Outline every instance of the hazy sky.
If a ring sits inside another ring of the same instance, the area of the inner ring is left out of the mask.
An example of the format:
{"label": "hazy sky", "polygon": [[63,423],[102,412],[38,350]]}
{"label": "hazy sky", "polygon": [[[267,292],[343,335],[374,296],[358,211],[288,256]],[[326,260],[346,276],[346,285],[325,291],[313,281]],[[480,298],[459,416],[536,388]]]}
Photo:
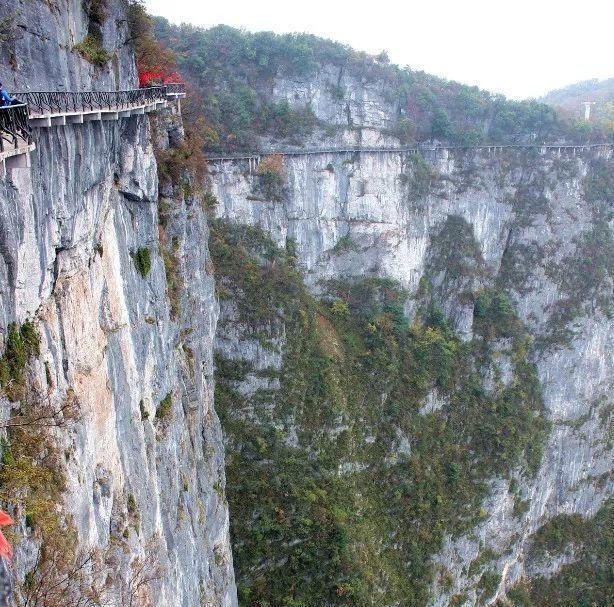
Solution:
{"label": "hazy sky", "polygon": [[208,27],[222,23],[252,31],[307,32],[347,43],[359,50],[375,53],[385,49],[393,62],[519,98],[541,95],[549,90],[591,78],[614,77],[614,0],[461,0],[423,0],[419,2],[382,0],[357,1],[329,0],[214,0],[205,2],[197,0],[145,0],[151,13],[164,16],[175,23],[185,22]]}

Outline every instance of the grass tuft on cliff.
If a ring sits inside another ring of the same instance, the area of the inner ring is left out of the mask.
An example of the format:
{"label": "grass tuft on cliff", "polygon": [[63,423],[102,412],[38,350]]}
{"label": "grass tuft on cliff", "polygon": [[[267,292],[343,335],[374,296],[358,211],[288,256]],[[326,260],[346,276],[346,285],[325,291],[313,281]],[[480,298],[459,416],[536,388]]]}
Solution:
{"label": "grass tuft on cliff", "polygon": [[101,41],[95,36],[89,33],[81,42],[74,45],[73,49],[81,55],[85,59],[96,67],[104,67],[111,59],[113,55],[103,47]]}
{"label": "grass tuft on cliff", "polygon": [[23,395],[25,386],[25,372],[27,363],[34,357],[40,354],[40,337],[33,322],[26,320],[23,324],[11,323],[8,326],[6,343],[4,353],[0,359],[0,386],[5,392],[9,399],[14,401],[19,399]]}
{"label": "grass tuft on cliff", "polygon": [[137,271],[141,276],[143,278],[147,277],[151,269],[151,253],[149,248],[145,247],[140,247],[135,251],[130,253],[132,259],[134,263],[135,267]]}

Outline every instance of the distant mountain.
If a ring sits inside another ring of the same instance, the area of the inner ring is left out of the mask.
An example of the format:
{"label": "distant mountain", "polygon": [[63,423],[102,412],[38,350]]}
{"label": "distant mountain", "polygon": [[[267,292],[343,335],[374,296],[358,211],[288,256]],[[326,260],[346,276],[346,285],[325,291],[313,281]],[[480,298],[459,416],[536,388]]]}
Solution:
{"label": "distant mountain", "polygon": [[614,120],[614,77],[603,80],[593,79],[573,84],[563,88],[551,91],[540,100],[561,109],[576,117],[584,117],[584,102],[589,101],[595,103],[591,108],[591,121]]}
{"label": "distant mountain", "polygon": [[564,119],[548,104],[534,100],[512,101],[502,96],[389,63],[387,55],[371,56],[335,42],[306,34],[249,33],[222,25],[208,29],[185,25],[173,25],[163,18],[155,18],[156,39],[176,53],[178,69],[191,88],[200,110],[219,137],[215,145],[221,149],[256,149],[263,141],[271,145],[313,145],[373,141],[380,136],[405,145],[427,140],[437,140],[459,145],[473,145],[491,142],[512,143],[531,141],[574,141],[601,140],[603,135]]}

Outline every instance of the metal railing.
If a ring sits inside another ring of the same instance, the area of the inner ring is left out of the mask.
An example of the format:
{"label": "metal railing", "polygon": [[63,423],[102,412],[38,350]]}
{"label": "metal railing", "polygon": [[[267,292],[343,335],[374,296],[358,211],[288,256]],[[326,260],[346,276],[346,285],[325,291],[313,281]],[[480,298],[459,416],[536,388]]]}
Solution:
{"label": "metal railing", "polygon": [[171,95],[182,94],[186,94],[185,84],[181,83],[169,83],[165,85],[167,94]]}
{"label": "metal railing", "polygon": [[117,110],[128,109],[135,106],[146,105],[159,101],[165,101],[167,87],[160,86],[120,91],[89,91],[77,92],[45,91],[17,92],[13,95],[20,101],[29,106],[30,116],[78,112],[88,112],[100,110]]}
{"label": "metal railing", "polygon": [[306,148],[299,149],[295,148],[267,148],[257,151],[240,152],[227,154],[213,153],[207,156],[207,160],[213,162],[256,159],[270,155],[295,156],[304,156],[334,154],[415,154],[432,151],[446,150],[450,151],[457,150],[490,150],[499,151],[505,149],[537,149],[575,152],[590,149],[608,149],[614,147],[613,143],[580,144],[576,145],[568,144],[549,144],[543,143],[521,144],[489,144],[470,146],[441,146],[422,145],[411,147],[338,147]]}
{"label": "metal railing", "polygon": [[0,108],[0,153],[29,145],[32,141],[32,135],[28,120],[28,106],[25,104],[20,104]]}

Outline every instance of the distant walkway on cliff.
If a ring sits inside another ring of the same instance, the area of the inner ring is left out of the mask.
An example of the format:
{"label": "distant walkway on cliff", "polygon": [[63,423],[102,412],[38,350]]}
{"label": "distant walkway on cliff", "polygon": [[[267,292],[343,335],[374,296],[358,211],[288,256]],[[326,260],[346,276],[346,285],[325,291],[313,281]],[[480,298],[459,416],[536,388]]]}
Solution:
{"label": "distant walkway on cliff", "polygon": [[112,121],[152,112],[167,106],[169,101],[176,101],[175,110],[180,113],[179,100],[186,96],[184,84],[169,84],[162,86],[119,91],[26,91],[14,93],[14,97],[23,103],[0,108],[0,177],[4,175],[7,168],[29,167],[29,153],[36,148],[36,129],[79,124],[98,121]]}
{"label": "distant walkway on cliff", "polygon": [[598,143],[579,145],[570,145],[535,143],[528,144],[498,144],[467,146],[448,146],[423,144],[411,147],[392,147],[388,146],[376,147],[332,147],[295,149],[283,148],[274,148],[266,149],[256,152],[245,152],[241,153],[208,155],[207,160],[212,163],[239,161],[246,161],[258,164],[263,157],[277,155],[293,157],[321,155],[376,154],[405,154],[409,155],[422,154],[430,152],[464,150],[482,150],[488,152],[498,152],[508,149],[533,149],[539,152],[546,152],[569,153],[574,154],[589,150],[606,150],[614,148],[614,143]]}

